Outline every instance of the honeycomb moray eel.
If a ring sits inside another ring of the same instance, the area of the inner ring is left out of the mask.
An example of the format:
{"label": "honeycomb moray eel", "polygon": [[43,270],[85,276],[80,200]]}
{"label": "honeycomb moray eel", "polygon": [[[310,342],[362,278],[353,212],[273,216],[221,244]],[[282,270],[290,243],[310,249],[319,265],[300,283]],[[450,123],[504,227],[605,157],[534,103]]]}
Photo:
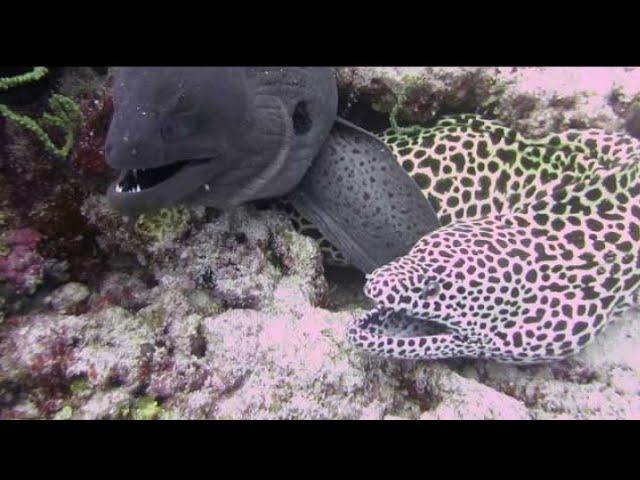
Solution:
{"label": "honeycomb moray eel", "polygon": [[419,240],[409,253],[375,270],[367,279],[365,292],[377,305],[374,309],[354,318],[347,330],[348,341],[355,347],[375,355],[403,359],[485,358],[510,363],[536,363],[560,359],[580,351],[618,314],[637,304],[640,275],[640,142],[629,136],[597,130],[572,130],[533,141],[497,123],[469,115],[442,118],[432,129],[416,128],[409,133],[385,132],[381,138],[389,144],[397,159],[430,200],[443,226]]}

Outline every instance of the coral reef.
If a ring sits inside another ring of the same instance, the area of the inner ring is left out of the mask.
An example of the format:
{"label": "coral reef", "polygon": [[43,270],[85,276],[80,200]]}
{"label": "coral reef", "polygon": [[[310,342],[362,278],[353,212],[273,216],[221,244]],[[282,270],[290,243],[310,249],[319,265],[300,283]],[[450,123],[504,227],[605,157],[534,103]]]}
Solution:
{"label": "coral reef", "polygon": [[284,277],[277,285],[273,297],[282,299],[263,311],[243,309],[223,310],[205,290],[196,295],[191,284],[178,285],[172,278],[152,289],[148,305],[134,312],[117,306],[109,306],[78,315],[35,314],[7,320],[0,328],[0,403],[3,418],[258,418],[479,419],[578,418],[638,418],[638,377],[617,361],[609,363],[606,372],[570,379],[550,366],[519,368],[490,363],[461,364],[392,362],[365,357],[346,348],[343,341],[348,312],[331,312],[311,305],[307,293]]}
{"label": "coral reef", "polygon": [[83,212],[93,226],[102,233],[96,239],[104,251],[117,251],[134,256],[139,264],[152,267],[155,277],[181,277],[195,286],[208,289],[227,307],[261,307],[270,303],[278,281],[285,275],[303,284],[309,298],[316,303],[325,295],[326,287],[320,254],[315,244],[308,238],[297,234],[282,214],[269,211],[261,211],[248,207],[225,213],[206,212],[204,208],[177,207],[134,218],[126,218],[109,208],[103,196],[96,195],[88,198],[83,207]]}
{"label": "coral reef", "polygon": [[[374,359],[348,348],[343,331],[350,318],[364,307],[362,275],[338,269],[324,270],[316,243],[294,231],[283,214],[250,205],[228,212],[180,206],[135,218],[122,217],[108,207],[102,193],[114,174],[104,162],[104,139],[112,111],[108,76],[91,68],[63,68],[50,80],[52,90],[19,108],[31,118],[39,118],[54,94],[66,95],[78,105],[84,120],[64,163],[29,131],[0,118],[0,313],[0,392],[0,418],[103,419],[173,419],[196,418],[247,419],[497,419],[640,418],[639,312],[629,312],[580,354],[564,362],[537,366],[511,366],[482,361],[409,362]],[[640,112],[640,69],[450,68],[347,68],[338,69],[342,116],[373,130],[416,122],[427,124],[447,112],[481,112],[535,137],[571,127],[602,127],[638,135]],[[6,84],[5,93],[20,87],[15,79]]]}
{"label": "coral reef", "polygon": [[621,131],[627,128],[630,134],[637,136],[636,121],[640,84],[640,72],[633,68],[560,68],[422,67],[344,67],[339,70],[339,80],[342,88],[374,110],[388,114],[394,113],[401,125],[416,123],[427,124],[442,114],[465,112],[479,113],[498,119],[528,136],[534,137],[571,128],[597,127]]}
{"label": "coral reef", "polygon": [[36,248],[41,238],[40,234],[33,229],[25,228],[4,233],[2,241],[4,248],[3,254],[0,258],[0,282],[6,282],[14,295],[33,294],[38,286],[42,281],[44,272],[44,259],[37,253]]}
{"label": "coral reef", "polygon": [[70,282],[63,285],[44,298],[44,304],[53,310],[65,314],[81,313],[85,309],[85,304],[90,294],[88,287],[78,282]]}
{"label": "coral reef", "polygon": [[160,243],[174,241],[180,238],[189,225],[190,219],[190,210],[182,206],[171,208],[167,208],[148,214],[142,214],[137,218],[133,229],[139,234],[153,243]]}
{"label": "coral reef", "polygon": [[[32,97],[31,103],[19,102],[21,115],[31,118],[59,118],[54,123],[67,123],[74,132],[74,141],[69,140],[64,153],[68,159],[64,162],[30,131],[0,116],[0,156],[2,211],[10,220],[6,229],[32,228],[43,236],[36,250],[46,259],[47,288],[55,288],[51,280],[65,281],[67,277],[83,281],[100,269],[103,259],[94,242],[95,233],[80,213],[80,206],[90,192],[102,191],[114,174],[104,163],[103,145],[110,113],[106,78],[95,75],[78,76],[75,69],[56,69],[54,74],[40,79],[37,85],[47,80],[53,90]],[[57,145],[62,143],[60,128],[48,129]],[[27,83],[16,86],[13,80],[12,87],[3,94],[7,95],[33,84]],[[45,113],[50,101],[57,105],[59,115]],[[86,119],[79,131],[79,115]],[[62,100],[61,94],[70,101]],[[10,104],[11,96],[5,101]]]}
{"label": "coral reef", "polygon": [[[103,188],[114,176],[110,167],[106,164],[104,148],[106,136],[113,111],[113,103],[108,87],[108,81],[103,84],[95,74],[85,72],[86,82],[68,82],[60,87],[71,94],[78,95],[83,114],[84,120],[82,128],[78,135],[74,150],[71,155],[70,161],[86,177],[98,182],[96,187]],[[68,75],[62,78],[66,80]]]}

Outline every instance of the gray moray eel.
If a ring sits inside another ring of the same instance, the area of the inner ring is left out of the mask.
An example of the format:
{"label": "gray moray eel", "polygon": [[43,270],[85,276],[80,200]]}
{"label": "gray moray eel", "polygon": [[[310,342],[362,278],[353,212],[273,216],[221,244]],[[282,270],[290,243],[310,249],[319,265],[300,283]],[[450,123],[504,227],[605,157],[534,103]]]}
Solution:
{"label": "gray moray eel", "polygon": [[407,252],[419,238],[440,226],[436,215],[419,188],[403,170],[385,143],[370,133],[337,117],[337,87],[333,69],[321,67],[157,67],[124,67],[116,69],[114,77],[114,113],[106,143],[107,163],[121,171],[119,178],[108,190],[108,199],[114,208],[131,215],[179,203],[197,204],[226,209],[251,201],[286,196],[287,201],[354,265],[367,273]]}

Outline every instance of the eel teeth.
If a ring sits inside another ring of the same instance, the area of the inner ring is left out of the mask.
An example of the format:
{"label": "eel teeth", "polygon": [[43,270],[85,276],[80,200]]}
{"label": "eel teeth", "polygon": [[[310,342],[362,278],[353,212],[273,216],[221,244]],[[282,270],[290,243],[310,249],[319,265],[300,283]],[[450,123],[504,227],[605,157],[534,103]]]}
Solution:
{"label": "eel teeth", "polygon": [[140,185],[139,184],[133,187],[126,189],[120,184],[115,185],[115,190],[118,194],[123,192],[128,193],[138,193],[142,191],[142,189]]}
{"label": "eel teeth", "polygon": [[211,189],[209,184],[205,184],[204,187],[204,188],[207,192],[211,190],[209,189]]}

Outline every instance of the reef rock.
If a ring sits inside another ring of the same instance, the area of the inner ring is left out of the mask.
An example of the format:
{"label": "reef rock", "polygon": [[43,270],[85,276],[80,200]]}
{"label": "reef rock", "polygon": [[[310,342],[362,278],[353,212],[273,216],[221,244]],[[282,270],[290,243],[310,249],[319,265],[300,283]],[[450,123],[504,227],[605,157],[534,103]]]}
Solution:
{"label": "reef rock", "polygon": [[[639,312],[628,313],[573,359],[546,365],[514,366],[482,361],[412,362],[377,359],[352,350],[345,341],[344,327],[363,305],[361,275],[325,274],[317,244],[295,232],[283,214],[251,205],[227,212],[181,206],[129,219],[108,208],[102,191],[114,174],[104,164],[103,140],[111,109],[107,80],[90,69],[68,69],[57,76],[57,89],[79,101],[86,121],[74,152],[63,167],[44,154],[33,137],[12,125],[0,126],[2,166],[0,205],[8,220],[0,239],[0,309],[8,311],[0,324],[0,418],[102,419],[226,418],[233,419],[483,419],[640,418]],[[475,112],[490,115],[532,137],[573,127],[600,127],[640,135],[640,69],[526,68],[347,67],[338,69],[342,116],[374,131],[388,127],[390,114],[400,125],[430,122],[446,113]],[[19,309],[14,306],[17,297],[24,299]]]}
{"label": "reef rock", "polygon": [[56,312],[65,313],[72,313],[77,312],[83,309],[83,305],[91,293],[86,286],[77,282],[70,282],[65,284],[57,289],[44,299],[44,303]]}
{"label": "reef rock", "polygon": [[261,211],[248,207],[222,213],[196,208],[179,207],[163,210],[155,214],[141,216],[136,219],[123,217],[108,207],[103,196],[94,196],[89,198],[83,207],[84,214],[101,233],[96,240],[105,251],[134,255],[140,265],[149,266],[156,279],[166,277],[180,277],[186,282],[191,282],[192,286],[210,291],[225,307],[260,308],[271,302],[276,286],[283,276],[298,280],[312,303],[318,303],[326,293],[327,288],[320,251],[312,240],[295,232],[290,223],[281,213],[269,210]]}
{"label": "reef rock", "polygon": [[640,328],[636,311],[630,311],[604,331],[596,340],[577,355],[564,361],[537,366],[517,366],[503,365],[491,362],[479,362],[464,369],[463,375],[519,400],[528,407],[533,418],[544,419],[640,419],[640,367],[638,363],[637,352],[640,345]]}
{"label": "reef rock", "polygon": [[167,285],[157,287],[154,301],[134,314],[114,306],[80,315],[36,314],[14,318],[0,328],[0,401],[2,418],[188,418],[261,419],[311,418],[315,419],[358,418],[528,418],[527,410],[520,402],[460,376],[443,365],[429,366],[370,359],[350,350],[344,342],[344,328],[350,313],[335,313],[312,306],[306,291],[286,278],[278,283],[274,297],[280,300],[264,310],[231,309],[221,313],[216,300],[197,298],[190,289]]}
{"label": "reef rock", "polygon": [[[637,68],[561,67],[516,67],[512,68],[476,67],[344,67],[339,70],[339,82],[348,99],[343,116],[370,115],[376,112],[396,114],[400,124],[427,123],[444,114],[473,112],[489,115],[528,136],[537,137],[571,128],[606,128],[629,133],[638,137],[640,130],[640,72]],[[357,107],[354,112],[349,112],[352,105]],[[359,102],[369,106],[358,106]]]}
{"label": "reef rock", "polygon": [[37,253],[36,248],[41,238],[38,232],[29,228],[25,228],[7,232],[2,240],[4,253],[0,258],[0,282],[6,282],[14,294],[33,294],[42,281],[44,273],[44,259]]}

